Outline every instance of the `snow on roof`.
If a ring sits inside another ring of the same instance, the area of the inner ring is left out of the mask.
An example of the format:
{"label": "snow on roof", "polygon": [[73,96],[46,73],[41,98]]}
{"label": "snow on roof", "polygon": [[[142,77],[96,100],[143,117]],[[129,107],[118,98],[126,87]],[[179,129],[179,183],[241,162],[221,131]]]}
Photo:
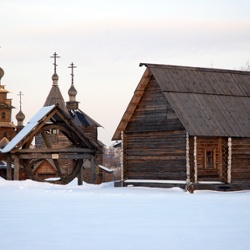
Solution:
{"label": "snow on roof", "polygon": [[102,165],[98,165],[99,167],[100,168],[107,172],[112,173],[114,171]]}
{"label": "snow on roof", "polygon": [[32,131],[43,117],[55,107],[55,105],[50,105],[52,106],[47,106],[42,108],[35,114],[24,128],[0,151],[2,153],[6,153],[10,151],[23,139]]}

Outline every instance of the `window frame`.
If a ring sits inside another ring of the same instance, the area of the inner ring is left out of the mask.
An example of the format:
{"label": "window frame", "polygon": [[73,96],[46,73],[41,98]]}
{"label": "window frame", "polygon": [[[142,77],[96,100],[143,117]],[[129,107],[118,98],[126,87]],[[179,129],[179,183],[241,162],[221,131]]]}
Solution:
{"label": "window frame", "polygon": [[[214,148],[205,148],[204,155],[204,165],[205,169],[217,169],[216,162],[216,149]],[[210,160],[210,164],[208,164],[208,158],[208,153],[211,153],[211,156],[209,158],[213,158],[211,159]]]}

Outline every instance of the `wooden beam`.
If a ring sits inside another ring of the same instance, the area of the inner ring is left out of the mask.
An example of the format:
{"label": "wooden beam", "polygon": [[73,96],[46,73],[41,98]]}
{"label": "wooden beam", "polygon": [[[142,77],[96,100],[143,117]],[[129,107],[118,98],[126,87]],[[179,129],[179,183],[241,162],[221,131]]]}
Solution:
{"label": "wooden beam", "polygon": [[7,157],[7,180],[12,180],[12,174],[11,163],[12,165],[11,157],[9,154]]}
{"label": "wooden beam", "polygon": [[230,136],[228,139],[228,167],[227,178],[227,182],[230,183],[231,183],[232,178],[231,177],[232,160],[232,140]]}
{"label": "wooden beam", "polygon": [[123,115],[121,120],[112,138],[112,140],[120,140],[121,138],[121,131],[123,131],[126,129],[127,125],[131,118],[135,110],[143,95],[145,89],[149,82],[152,75],[151,71],[147,68],[144,73],[141,79],[134,92],[134,94],[124,114]]}
{"label": "wooden beam", "polygon": [[22,149],[18,151],[18,153],[23,154],[43,153],[91,153],[89,154],[94,153],[96,151],[85,148],[43,148],[45,149],[42,148],[38,149]]}
{"label": "wooden beam", "polygon": [[[23,139],[16,145],[15,149],[12,150],[12,153],[14,153],[18,151],[19,151],[20,145],[26,145],[24,144],[28,145],[25,147],[29,147],[29,146],[33,139],[36,134],[37,136],[38,131],[42,130],[41,129],[47,121],[48,121],[52,118],[56,111],[55,109],[49,114],[48,115],[37,127],[34,128],[34,129],[28,136]],[[27,143],[28,142],[30,143]]]}
{"label": "wooden beam", "polygon": [[[19,158],[22,159],[53,159],[54,157],[52,153],[33,153],[31,154],[19,154]],[[74,154],[67,154],[59,153],[58,155],[59,159],[91,159],[91,154],[86,153]]]}
{"label": "wooden beam", "polygon": [[189,135],[187,131],[186,136],[186,176],[187,174],[186,183],[189,184],[190,182],[190,165],[189,150]]}
{"label": "wooden beam", "polygon": [[195,135],[194,140],[194,182],[197,183],[198,181],[198,173],[197,158],[197,138]]}
{"label": "wooden beam", "polygon": [[78,174],[78,184],[79,186],[82,185],[83,181],[83,172],[82,174],[83,170],[82,172],[82,167],[81,167]]}
{"label": "wooden beam", "polygon": [[59,182],[62,184],[67,184],[73,180],[78,175],[80,170],[82,167],[83,160],[81,159],[79,160],[77,160],[75,169],[74,169],[73,173],[69,176],[63,177],[61,181]]}
{"label": "wooden beam", "polygon": [[52,159],[56,168],[57,172],[58,170],[58,175],[61,176],[63,175],[62,171],[59,164],[58,159],[54,159],[53,155],[52,158]]}
{"label": "wooden beam", "polygon": [[92,184],[96,184],[96,163],[95,156],[92,156],[91,159],[91,182]]}
{"label": "wooden beam", "polygon": [[43,132],[41,134],[47,148],[52,148],[51,142],[50,141],[45,131],[41,131]]}
{"label": "wooden beam", "polygon": [[121,146],[120,160],[121,164],[121,181],[123,184],[124,180],[124,133],[125,132],[121,131],[121,141],[122,139]]}
{"label": "wooden beam", "polygon": [[14,180],[19,180],[19,173],[20,165],[18,156],[14,156]]}

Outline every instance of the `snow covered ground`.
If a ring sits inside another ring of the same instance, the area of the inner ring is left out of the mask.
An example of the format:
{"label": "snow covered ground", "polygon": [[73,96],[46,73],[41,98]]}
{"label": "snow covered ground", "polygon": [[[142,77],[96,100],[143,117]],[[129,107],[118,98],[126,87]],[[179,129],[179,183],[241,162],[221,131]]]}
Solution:
{"label": "snow covered ground", "polygon": [[177,188],[169,189],[159,189],[131,187],[125,188],[114,188],[113,183],[103,184],[98,186],[85,184],[80,187],[74,182],[66,186],[55,185],[30,181],[7,181],[0,178],[0,250],[7,250],[17,249],[22,250],[58,250],[98,249],[107,250],[129,250],[166,249],[173,250],[178,249],[193,250],[197,249],[228,250],[250,250],[250,191],[234,192],[222,193],[224,192],[200,191],[193,194],[186,193],[182,190]]}

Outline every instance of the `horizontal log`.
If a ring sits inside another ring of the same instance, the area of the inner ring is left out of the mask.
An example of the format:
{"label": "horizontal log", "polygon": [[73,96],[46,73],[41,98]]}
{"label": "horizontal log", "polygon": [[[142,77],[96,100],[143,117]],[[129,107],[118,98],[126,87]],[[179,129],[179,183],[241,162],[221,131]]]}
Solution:
{"label": "horizontal log", "polygon": [[45,148],[41,149],[35,148],[37,149],[22,149],[18,151],[18,153],[22,154],[26,154],[43,153],[96,153],[96,151],[88,149],[89,148]]}
{"label": "horizontal log", "polygon": [[18,157],[20,159],[56,159],[54,158],[59,159],[91,159],[91,154],[84,153],[78,154],[68,154],[58,153],[60,154],[52,153],[54,154],[48,153],[33,153],[31,154],[19,154]]}

